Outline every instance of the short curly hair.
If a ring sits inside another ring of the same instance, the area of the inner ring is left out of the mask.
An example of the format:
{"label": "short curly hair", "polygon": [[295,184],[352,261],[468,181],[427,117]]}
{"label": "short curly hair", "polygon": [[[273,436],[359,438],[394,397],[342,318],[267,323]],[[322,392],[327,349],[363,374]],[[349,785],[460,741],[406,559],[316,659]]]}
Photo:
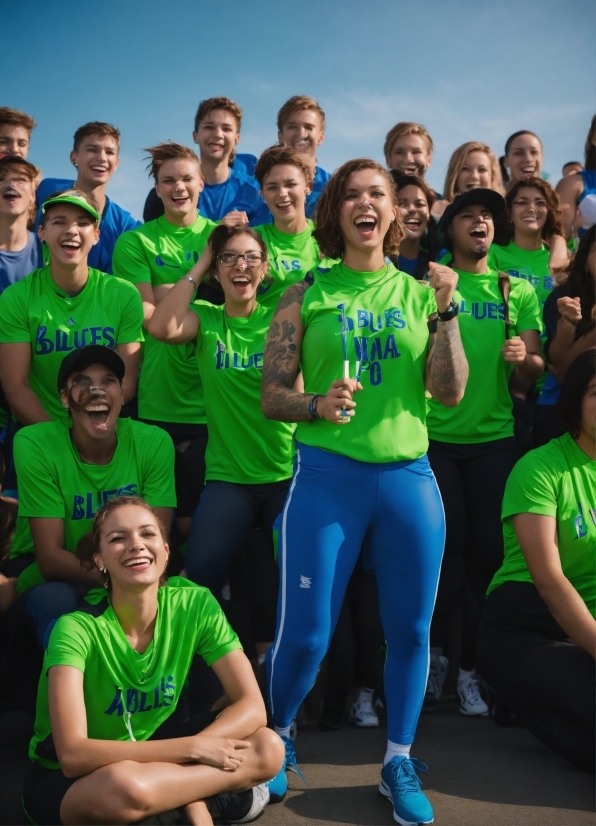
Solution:
{"label": "short curly hair", "polygon": [[[344,253],[344,242],[339,220],[340,208],[349,178],[356,172],[369,169],[379,173],[385,180],[392,203],[397,206],[396,189],[392,178],[387,170],[376,161],[366,158],[358,158],[346,162],[334,172],[318,200],[314,215],[315,227],[313,234],[323,256],[331,258],[342,258]],[[401,219],[398,214],[388,230],[383,241],[383,251],[386,256],[398,253],[399,246],[405,237],[405,231]]]}
{"label": "short curly hair", "polygon": [[262,189],[266,176],[270,173],[272,168],[277,165],[287,165],[297,167],[305,177],[308,188],[312,187],[314,177],[312,169],[305,163],[300,155],[295,151],[288,147],[280,145],[275,145],[264,150],[257,162],[254,172],[254,176]]}

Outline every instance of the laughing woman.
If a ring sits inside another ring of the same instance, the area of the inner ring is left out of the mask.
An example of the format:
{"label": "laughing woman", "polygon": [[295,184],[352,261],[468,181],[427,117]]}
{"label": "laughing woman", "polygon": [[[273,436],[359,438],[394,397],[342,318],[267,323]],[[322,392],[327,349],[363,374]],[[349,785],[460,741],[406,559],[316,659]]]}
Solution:
{"label": "laughing woman", "polygon": [[[426,457],[425,386],[442,403],[454,407],[463,395],[467,373],[452,296],[457,278],[450,269],[431,264],[430,289],[395,269],[384,257],[395,253],[404,235],[391,176],[378,164],[365,158],[347,162],[332,176],[318,203],[315,237],[324,255],[342,260],[326,274],[319,274],[311,287],[301,282],[288,290],[278,306],[267,340],[261,406],[269,419],[298,423],[296,472],[283,514],[280,548],[281,585],[276,637],[268,662],[268,692],[275,728],[286,744],[285,769],[297,767],[290,727],[299,707],[313,683],[332,636],[346,589],[366,535],[379,589],[381,617],[388,647],[385,680],[389,738],[379,790],[393,802],[396,821],[406,824],[433,821],[432,807],[420,788],[415,769],[425,767],[409,756],[423,699],[428,665],[428,633],[444,542],[444,518],[438,490]],[[269,785],[272,796],[283,797],[288,786],[284,771]],[[302,367],[306,393],[296,392],[293,382]]]}
{"label": "laughing woman", "polygon": [[391,174],[395,182],[399,212],[405,231],[405,237],[400,245],[399,254],[391,257],[392,261],[399,270],[421,280],[427,276],[429,263],[435,261],[439,250],[439,245],[436,222],[431,219],[431,211],[435,202],[435,195],[423,179],[407,175],[403,175],[391,170]]}

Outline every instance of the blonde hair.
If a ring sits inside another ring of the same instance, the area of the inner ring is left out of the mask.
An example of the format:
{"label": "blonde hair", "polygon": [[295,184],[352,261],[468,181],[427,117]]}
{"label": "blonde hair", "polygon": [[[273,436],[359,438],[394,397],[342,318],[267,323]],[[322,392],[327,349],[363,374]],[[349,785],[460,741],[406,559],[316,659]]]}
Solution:
{"label": "blonde hair", "polygon": [[434,145],[431,136],[423,125],[413,122],[399,122],[387,133],[384,145],[384,153],[386,161],[389,166],[389,157],[394,145],[398,139],[408,134],[419,135],[425,140],[428,146],[429,153],[433,153]]}
{"label": "blonde hair", "polygon": [[502,195],[504,194],[501,171],[498,159],[489,146],[481,142],[476,141],[472,141],[463,144],[454,151],[450,159],[443,190],[443,197],[447,202],[452,202],[457,194],[460,194],[456,191],[457,181],[469,154],[473,152],[482,152],[488,156],[489,160],[491,179],[490,188]]}

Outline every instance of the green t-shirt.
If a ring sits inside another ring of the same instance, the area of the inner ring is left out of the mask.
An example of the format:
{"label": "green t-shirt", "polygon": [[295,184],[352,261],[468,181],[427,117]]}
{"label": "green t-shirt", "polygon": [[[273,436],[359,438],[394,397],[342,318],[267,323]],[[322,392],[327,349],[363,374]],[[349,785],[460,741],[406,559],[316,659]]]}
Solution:
{"label": "green t-shirt", "polygon": [[312,235],[314,225],[312,220],[308,220],[308,228],[301,233],[289,234],[276,229],[273,223],[255,227],[267,245],[269,260],[269,275],[274,281],[261,284],[257,295],[258,302],[271,309],[275,308],[284,292],[288,287],[304,279],[305,275],[312,270],[327,271],[335,262],[330,259],[322,259],[316,242]]}
{"label": "green t-shirt", "polygon": [[138,291],[122,280],[89,267],[87,284],[78,295],[72,297],[59,288],[52,278],[49,265],[32,272],[23,279],[8,287],[0,297],[0,343],[31,343],[30,385],[48,414],[52,419],[64,419],[65,413],[56,388],[57,377],[62,360],[73,349],[95,344],[111,347],[122,344],[142,341],[143,308]]}
{"label": "green t-shirt", "polygon": [[512,241],[504,247],[493,243],[489,250],[489,267],[508,274],[513,277],[523,279],[529,282],[536,292],[542,310],[547,299],[555,284],[548,267],[549,257],[549,251],[543,244],[540,250],[531,251],[520,248]]}
{"label": "green t-shirt", "polygon": [[[113,273],[134,284],[149,283],[154,287],[175,283],[188,272],[198,260],[216,223],[198,215],[196,221],[189,227],[180,228],[172,224],[163,216],[122,234],[118,239],[113,254]],[[171,345],[161,342],[146,334],[138,388],[138,409],[140,418],[154,421],[190,424],[206,423],[203,389],[197,369],[194,344]]]}
{"label": "green t-shirt", "polygon": [[587,456],[577,445],[570,434],[566,434],[537,449],[528,452],[515,466],[507,482],[502,509],[504,540],[504,562],[489,586],[488,593],[507,581],[533,582],[514,530],[512,516],[522,513],[533,513],[556,518],[559,551],[563,572],[583,599],[592,615],[596,617],[596,461]]}
{"label": "green t-shirt", "polygon": [[242,648],[238,638],[229,625],[218,603],[208,590],[189,582],[184,585],[166,585],[158,590],[158,610],[153,639],[144,653],[138,653],[131,647],[109,602],[99,618],[79,611],[60,617],[51,633],[38,690],[34,735],[29,746],[29,758],[51,769],[59,768],[58,762],[50,757],[51,735],[48,700],[48,671],[53,666],[64,665],[76,668],[84,673],[83,688],[87,722],[87,736],[91,739],[129,741],[132,733],[136,741],[146,741],[175,711],[194,656],[198,653],[209,666],[230,652]]}
{"label": "green t-shirt", "polygon": [[292,475],[294,424],[266,419],[261,409],[261,393],[263,358],[266,335],[271,321],[271,311],[259,304],[248,318],[229,318],[225,312],[225,306],[215,306],[203,301],[196,301],[191,307],[199,315],[200,325],[197,341],[197,358],[204,388],[209,437],[206,454],[206,480],[218,480],[241,484],[269,483],[286,479]]}
{"label": "green t-shirt", "polygon": [[427,452],[428,440],[425,425],[425,366],[429,342],[428,317],[437,310],[434,291],[387,263],[380,271],[370,273],[356,272],[339,262],[327,273],[319,274],[314,283],[305,293],[301,314],[305,332],[300,355],[306,393],[327,393],[332,382],[343,377],[342,310],[344,304],[347,346],[351,377],[355,376],[357,359],[361,362],[363,390],[355,394],[356,414],[348,424],[336,424],[323,419],[298,424],[296,434],[298,442],[342,454],[360,461],[381,463],[418,458]]}
{"label": "green t-shirt", "polygon": [[[16,435],[14,441],[14,460],[19,483],[19,502],[17,526],[10,550],[10,558],[34,552],[28,517],[60,518],[64,520],[64,549],[74,553],[79,539],[90,530],[95,513],[107,501],[121,495],[142,496],[152,507],[176,507],[174,479],[174,448],[170,436],[160,428],[125,418],[118,420],[116,452],[108,465],[96,465],[82,462],[70,436],[70,422],[66,420],[40,423],[23,428]],[[18,592],[43,581],[36,562],[19,576]]]}
{"label": "green t-shirt", "polygon": [[[437,441],[461,444],[486,442],[513,436],[512,403],[507,384],[514,366],[503,360],[501,352],[506,336],[502,295],[499,289],[497,271],[490,269],[487,273],[479,275],[456,270],[460,280],[454,298],[461,305],[458,317],[462,342],[469,366],[469,375],[463,398],[455,408],[449,408],[432,399],[428,400],[427,424],[429,437]],[[529,283],[522,279],[512,278],[509,305],[512,337],[528,330],[542,331],[541,312],[535,292]]]}

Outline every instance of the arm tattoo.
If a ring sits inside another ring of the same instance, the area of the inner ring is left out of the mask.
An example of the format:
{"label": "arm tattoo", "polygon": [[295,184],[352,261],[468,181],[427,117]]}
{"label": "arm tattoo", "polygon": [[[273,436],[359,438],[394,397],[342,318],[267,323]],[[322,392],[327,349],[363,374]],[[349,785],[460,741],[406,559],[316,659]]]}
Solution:
{"label": "arm tattoo", "polygon": [[289,288],[282,297],[270,326],[265,347],[262,381],[262,392],[261,403],[264,414],[267,418],[289,422],[310,421],[312,417],[307,410],[312,394],[305,394],[294,391],[293,386],[300,369],[300,349],[303,331],[287,318],[279,319],[290,308],[299,314],[308,285],[302,282]]}
{"label": "arm tattoo", "polygon": [[431,338],[431,345],[426,369],[428,389],[436,400],[448,406],[455,406],[462,398],[468,377],[468,363],[462,345],[457,318],[446,322],[438,322],[437,331]]}

